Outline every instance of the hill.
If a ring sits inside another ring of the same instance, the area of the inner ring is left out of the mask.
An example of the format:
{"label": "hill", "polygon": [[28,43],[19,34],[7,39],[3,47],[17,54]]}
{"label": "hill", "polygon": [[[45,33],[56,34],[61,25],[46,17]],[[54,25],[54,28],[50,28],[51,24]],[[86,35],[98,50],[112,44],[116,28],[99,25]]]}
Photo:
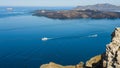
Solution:
{"label": "hill", "polygon": [[79,10],[84,9],[82,10],[87,9],[95,10],[106,11],[120,11],[120,6],[113,5],[111,4],[106,3],[104,4],[97,4],[93,5],[81,6],[77,6],[75,9],[75,10]]}

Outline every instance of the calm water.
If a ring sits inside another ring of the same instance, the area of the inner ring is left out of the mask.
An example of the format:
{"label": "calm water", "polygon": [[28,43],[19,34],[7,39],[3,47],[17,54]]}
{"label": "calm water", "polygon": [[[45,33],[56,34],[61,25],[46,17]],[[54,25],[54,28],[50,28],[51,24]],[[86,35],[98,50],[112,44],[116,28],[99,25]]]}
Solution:
{"label": "calm water", "polygon": [[[6,12],[4,9],[4,7],[2,7],[0,12],[5,12],[0,14],[0,68],[39,68],[40,65],[52,61],[60,64],[67,65],[72,64],[76,64],[80,62],[80,61],[84,61],[84,62],[94,56],[103,53],[105,50],[106,43],[107,45],[112,37],[110,36],[113,31],[115,27],[119,27],[120,25],[120,19],[116,19],[112,20],[108,19],[83,19],[63,20],[56,20],[43,17],[40,17],[32,16],[30,12],[29,14],[30,11],[38,9],[39,8],[28,8],[28,10],[25,8],[15,8],[14,12]],[[51,39],[46,41],[42,41],[41,38],[42,38],[44,37],[53,38]],[[55,10],[55,8],[51,8],[51,9]],[[25,11],[20,11],[22,10],[27,10]]]}

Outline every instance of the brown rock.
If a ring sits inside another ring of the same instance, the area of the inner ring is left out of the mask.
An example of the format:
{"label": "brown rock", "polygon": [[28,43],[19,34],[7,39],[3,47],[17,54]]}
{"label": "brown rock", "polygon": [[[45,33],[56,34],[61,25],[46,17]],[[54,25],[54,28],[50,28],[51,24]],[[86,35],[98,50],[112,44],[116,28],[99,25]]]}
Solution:
{"label": "brown rock", "polygon": [[99,56],[96,56],[92,58],[86,62],[86,67],[90,67],[90,68],[94,67],[94,68],[98,66],[98,64],[100,64],[101,59],[101,55],[97,55]]}
{"label": "brown rock", "polygon": [[48,63],[50,64],[45,64],[41,65],[41,67],[39,68],[74,68],[76,67],[71,65],[67,66],[63,66],[58,64],[56,64],[52,62]]}
{"label": "brown rock", "polygon": [[81,62],[75,66],[77,67],[75,68],[84,68],[84,64],[85,63]]}
{"label": "brown rock", "polygon": [[108,68],[120,68],[120,28],[116,28],[114,32],[112,34],[112,39],[111,43],[107,45],[106,50],[105,57],[103,57],[103,67]]}

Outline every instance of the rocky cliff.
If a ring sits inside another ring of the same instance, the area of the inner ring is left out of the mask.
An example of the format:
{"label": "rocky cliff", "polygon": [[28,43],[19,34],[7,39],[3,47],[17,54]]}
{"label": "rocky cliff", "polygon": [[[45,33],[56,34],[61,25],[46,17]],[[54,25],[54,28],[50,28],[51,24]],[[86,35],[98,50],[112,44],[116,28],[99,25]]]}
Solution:
{"label": "rocky cliff", "polygon": [[64,66],[57,64],[56,64],[52,62],[48,64],[44,64],[39,68],[120,68],[120,28],[116,28],[112,34],[111,37],[112,35],[112,40],[111,41],[106,47],[106,52],[105,53],[94,57],[87,61],[85,65],[83,62],[82,62],[76,65],[72,65]]}
{"label": "rocky cliff", "polygon": [[105,56],[103,58],[103,67],[108,68],[120,68],[120,28],[116,28],[114,32],[112,34],[112,39],[111,43],[107,45],[106,50]]}

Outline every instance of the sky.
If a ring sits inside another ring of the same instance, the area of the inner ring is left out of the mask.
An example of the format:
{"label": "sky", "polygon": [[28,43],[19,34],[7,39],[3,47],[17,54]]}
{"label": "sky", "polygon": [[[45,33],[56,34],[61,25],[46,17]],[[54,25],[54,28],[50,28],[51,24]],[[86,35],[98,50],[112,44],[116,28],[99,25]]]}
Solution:
{"label": "sky", "polygon": [[102,3],[109,3],[115,5],[119,5],[120,7],[120,0],[0,0],[0,6],[72,6],[85,5],[101,4]]}

